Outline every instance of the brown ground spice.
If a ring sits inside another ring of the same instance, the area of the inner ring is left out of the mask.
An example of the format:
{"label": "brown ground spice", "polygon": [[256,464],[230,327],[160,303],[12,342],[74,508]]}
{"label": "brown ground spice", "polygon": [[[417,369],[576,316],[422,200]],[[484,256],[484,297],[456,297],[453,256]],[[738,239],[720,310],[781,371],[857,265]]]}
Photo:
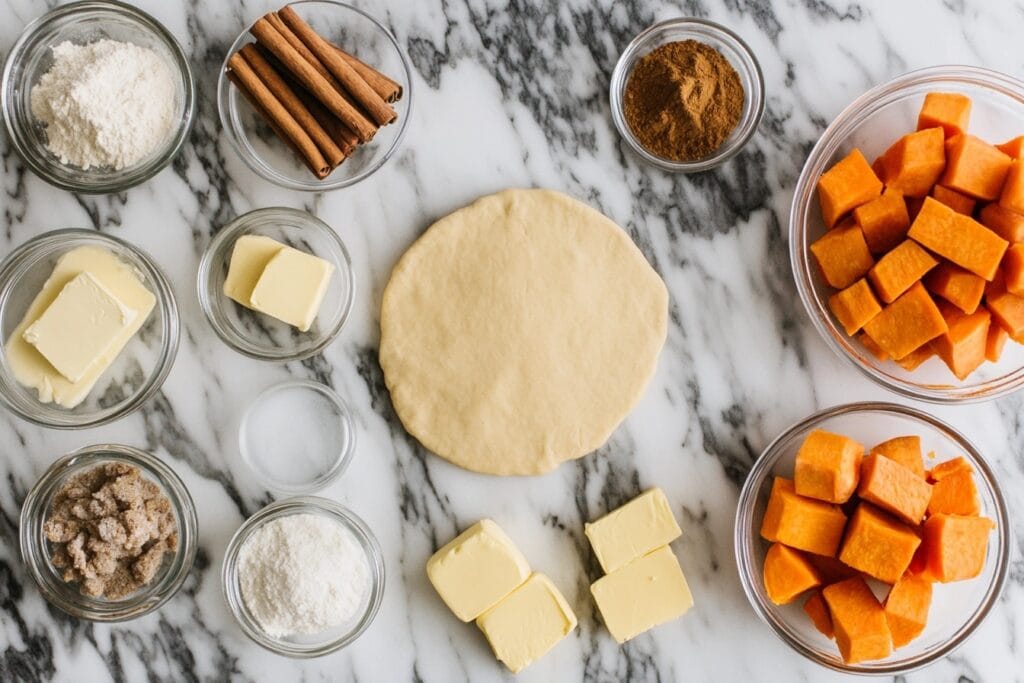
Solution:
{"label": "brown ground spice", "polygon": [[627,82],[624,99],[624,113],[628,125],[642,146],[655,155],[677,161],[694,161],[708,157],[718,149],[736,126],[742,114],[745,94],[737,72],[722,54],[707,44],[692,39],[663,45],[638,60]]}

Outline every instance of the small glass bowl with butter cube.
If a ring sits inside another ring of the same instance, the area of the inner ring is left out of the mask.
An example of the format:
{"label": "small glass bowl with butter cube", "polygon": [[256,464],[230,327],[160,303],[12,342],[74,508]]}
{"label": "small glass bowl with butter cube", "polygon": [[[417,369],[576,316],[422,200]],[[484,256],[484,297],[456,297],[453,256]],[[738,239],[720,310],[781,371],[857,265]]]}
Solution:
{"label": "small glass bowl with butter cube", "polygon": [[197,287],[201,306],[216,334],[233,349],[252,358],[280,362],[300,360],[319,353],[335,339],[345,324],[352,306],[355,284],[350,258],[344,243],[332,228],[307,212],[281,207],[256,210],[240,216],[216,234],[200,262]]}
{"label": "small glass bowl with butter cube", "polygon": [[148,255],[124,241],[94,230],[66,229],[42,234],[13,251],[0,266],[0,331],[4,345],[0,358],[0,402],[23,419],[48,427],[71,429],[91,427],[110,422],[135,410],[158,391],[170,369],[178,346],[179,320],[175,299],[165,276]]}

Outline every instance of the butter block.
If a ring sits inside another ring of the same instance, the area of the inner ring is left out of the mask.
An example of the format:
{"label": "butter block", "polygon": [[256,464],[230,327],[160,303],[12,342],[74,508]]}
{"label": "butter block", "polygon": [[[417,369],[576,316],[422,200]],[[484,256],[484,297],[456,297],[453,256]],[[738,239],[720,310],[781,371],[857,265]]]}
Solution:
{"label": "butter block", "polygon": [[585,525],[585,532],[604,571],[610,573],[661,546],[667,545],[682,534],[665,495],[659,488],[653,488],[594,522]]}
{"label": "butter block", "polygon": [[124,305],[88,272],[82,272],[70,280],[38,319],[24,331],[23,338],[37,349],[57,371],[71,382],[77,382],[111,347],[119,336],[138,314]]}
{"label": "butter block", "polygon": [[668,546],[664,546],[599,579],[591,585],[591,591],[606,626],[617,642],[621,644],[654,627],[682,616],[693,606],[693,599],[684,575],[676,557]]}
{"label": "butter block", "polygon": [[486,637],[498,659],[513,673],[518,672],[550,651],[557,643],[574,630],[577,624],[576,616],[556,586],[544,574],[534,573],[523,584],[493,607],[481,615],[476,622]]}
{"label": "butter block", "polygon": [[285,245],[269,237],[261,235],[245,235],[235,240],[227,274],[223,288],[224,294],[243,306],[249,307],[252,293],[267,264]]}
{"label": "butter block", "polygon": [[296,327],[304,332],[309,330],[321,306],[334,267],[330,262],[290,247],[285,247],[276,253],[266,265],[255,286],[250,297],[251,307]]}
{"label": "butter block", "polygon": [[426,567],[428,578],[442,599],[453,613],[464,622],[472,621],[489,609],[527,580],[531,572],[526,559],[500,527],[493,520],[483,519],[467,529],[435,553],[429,560]]}

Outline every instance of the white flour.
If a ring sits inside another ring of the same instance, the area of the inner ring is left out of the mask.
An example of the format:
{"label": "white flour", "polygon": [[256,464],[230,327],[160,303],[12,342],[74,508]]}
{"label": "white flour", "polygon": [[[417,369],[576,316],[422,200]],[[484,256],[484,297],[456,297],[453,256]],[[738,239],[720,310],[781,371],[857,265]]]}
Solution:
{"label": "white flour", "polygon": [[119,170],[138,163],[157,149],[169,133],[174,122],[176,85],[174,75],[165,60],[153,50],[128,43],[104,39],[85,45],[77,45],[66,41],[52,48],[54,63],[33,88],[30,95],[32,113],[46,126],[47,148],[65,164],[87,169],[94,166],[109,167]]}
{"label": "white flour", "polygon": [[370,568],[366,555],[350,531],[331,519],[315,514],[296,514],[269,521],[252,534],[241,547],[238,558],[240,590],[245,604],[263,630],[272,637],[317,633],[346,623],[356,617],[370,590]]}

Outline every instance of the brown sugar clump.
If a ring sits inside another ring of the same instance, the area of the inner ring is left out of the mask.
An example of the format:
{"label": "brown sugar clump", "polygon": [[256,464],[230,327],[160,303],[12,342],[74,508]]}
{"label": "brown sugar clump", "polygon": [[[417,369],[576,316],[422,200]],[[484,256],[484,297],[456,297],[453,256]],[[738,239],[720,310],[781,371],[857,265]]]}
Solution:
{"label": "brown sugar clump", "polygon": [[745,95],[739,76],[727,59],[713,47],[695,40],[686,40],[662,45],[638,60],[627,82],[624,98],[624,114],[627,123],[641,145],[654,155],[676,161],[695,161],[708,157],[716,151],[735,128],[741,117]]}
{"label": "brown sugar clump", "polygon": [[67,582],[78,582],[80,591],[85,595],[116,600],[126,597],[152,581],[163,562],[164,554],[176,552],[178,542],[177,525],[170,502],[155,483],[143,477],[137,467],[120,462],[109,462],[69,478],[55,495],[50,514],[44,524],[44,535],[53,544],[51,560]]}

